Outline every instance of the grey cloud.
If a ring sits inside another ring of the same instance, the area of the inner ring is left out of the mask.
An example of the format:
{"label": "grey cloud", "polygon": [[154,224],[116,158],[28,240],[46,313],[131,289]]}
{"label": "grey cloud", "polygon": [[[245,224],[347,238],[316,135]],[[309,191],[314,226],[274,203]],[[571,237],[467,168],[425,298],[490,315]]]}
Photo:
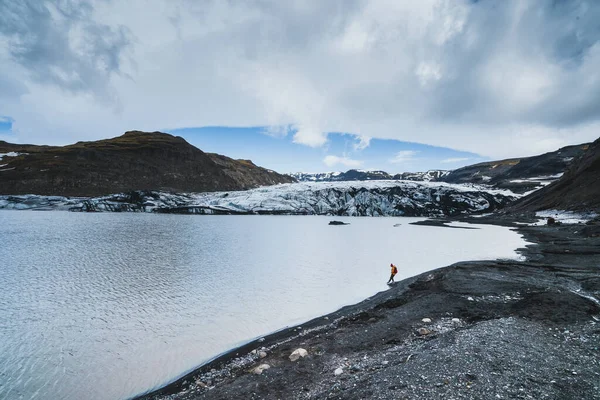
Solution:
{"label": "grey cloud", "polygon": [[[600,69],[600,3],[595,1],[575,0],[534,2],[516,2],[482,1],[472,5],[464,30],[441,49],[439,55],[447,74],[432,91],[434,100],[429,103],[431,111],[429,117],[456,122],[469,121],[496,123],[509,120],[524,123],[534,123],[552,127],[566,127],[600,120],[600,80],[587,81],[589,76]],[[520,78],[521,68],[530,68],[535,76],[536,68],[541,78],[549,69],[553,71],[547,88],[541,90],[537,100],[516,110],[502,111],[510,100],[492,92],[481,82],[494,77],[489,76],[489,68],[494,59],[502,58],[504,54],[514,55],[516,64],[514,70],[503,70],[499,67],[495,74],[503,74],[507,87]]]}
{"label": "grey cloud", "polygon": [[[17,79],[22,86],[10,89],[15,95],[31,89],[31,96],[23,96],[21,104],[5,102],[24,133],[45,130],[77,136],[82,130],[100,137],[109,127],[114,135],[123,129],[153,129],[211,125],[244,126],[291,125],[297,128],[293,139],[308,145],[326,145],[326,132],[347,132],[375,138],[392,138],[450,147],[498,157],[513,156],[516,140],[522,140],[521,151],[551,150],[567,141],[570,136],[589,141],[600,118],[600,24],[600,2],[588,0],[553,1],[547,0],[422,0],[411,2],[392,0],[285,0],[211,0],[43,1],[0,1],[0,46],[8,44],[8,49],[0,49],[0,93],[7,84],[1,78],[9,75],[1,57],[10,56],[10,68],[19,67]],[[112,99],[113,90],[123,106],[119,113],[84,94],[91,92]],[[31,78],[42,85],[30,85]]]}
{"label": "grey cloud", "polygon": [[15,61],[27,70],[37,82],[54,84],[64,89],[76,92],[91,91],[98,93],[106,93],[111,74],[121,73],[121,57],[132,40],[126,28],[122,27],[114,28],[97,22],[92,19],[93,3],[70,0],[40,1],[34,0],[0,1],[0,32],[7,40],[9,53]]}

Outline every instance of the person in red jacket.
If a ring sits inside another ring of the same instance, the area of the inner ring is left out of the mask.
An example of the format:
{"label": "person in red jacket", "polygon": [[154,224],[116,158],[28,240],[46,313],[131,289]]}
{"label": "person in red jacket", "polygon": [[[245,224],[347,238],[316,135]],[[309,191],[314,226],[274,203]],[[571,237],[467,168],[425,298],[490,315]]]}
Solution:
{"label": "person in red jacket", "polygon": [[392,263],[391,265],[390,263],[391,270],[391,274],[389,279],[387,283],[389,284],[394,282],[394,278],[398,271],[396,266]]}

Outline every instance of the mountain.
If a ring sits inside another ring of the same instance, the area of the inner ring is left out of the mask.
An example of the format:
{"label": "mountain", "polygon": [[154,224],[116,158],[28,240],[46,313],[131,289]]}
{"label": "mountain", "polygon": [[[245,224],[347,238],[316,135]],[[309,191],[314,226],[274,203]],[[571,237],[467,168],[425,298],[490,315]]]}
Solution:
{"label": "mountain", "polygon": [[517,193],[522,193],[534,190],[549,184],[559,178],[572,163],[585,152],[590,144],[568,146],[555,151],[532,157],[510,159],[480,163],[453,170],[438,180],[450,183],[469,183],[486,184],[501,189],[508,189]]}
{"label": "mountain", "polygon": [[466,213],[489,212],[503,207],[519,197],[508,191],[495,190],[482,186],[426,182],[388,181],[364,181],[360,182],[330,182],[286,184],[243,191],[175,194],[171,193],[140,191],[93,198],[75,198],[32,196],[0,196],[0,209],[22,209],[88,211],[138,211],[187,214],[270,214],[358,216],[449,216]]}
{"label": "mountain", "polygon": [[313,174],[307,173],[298,173],[290,174],[293,178],[300,182],[326,182],[349,181],[387,180],[400,180],[427,181],[436,180],[450,172],[448,171],[436,170],[432,170],[425,172],[419,172],[413,173],[407,172],[394,175],[393,176],[383,171],[369,171],[352,169],[345,172],[339,172],[317,173]]}
{"label": "mountain", "polygon": [[586,148],[584,153],[577,157],[570,167],[559,180],[529,195],[513,205],[510,210],[523,210],[535,211],[553,209],[558,210],[581,211],[594,211],[600,213],[600,137]]}
{"label": "mountain", "polygon": [[0,194],[19,194],[32,193],[44,195],[83,196],[93,196],[137,190],[158,190],[188,192],[227,190],[240,190],[279,183],[293,182],[292,178],[258,167],[248,160],[235,160],[215,154],[208,154],[191,145],[182,138],[159,132],[130,131],[116,138],[89,142],[81,142],[62,147],[12,144],[0,141]]}
{"label": "mountain", "polygon": [[441,170],[429,170],[425,172],[406,172],[399,174],[394,175],[393,179],[405,180],[418,181],[423,181],[427,182],[432,181],[441,181],[441,179],[451,173],[451,171]]}

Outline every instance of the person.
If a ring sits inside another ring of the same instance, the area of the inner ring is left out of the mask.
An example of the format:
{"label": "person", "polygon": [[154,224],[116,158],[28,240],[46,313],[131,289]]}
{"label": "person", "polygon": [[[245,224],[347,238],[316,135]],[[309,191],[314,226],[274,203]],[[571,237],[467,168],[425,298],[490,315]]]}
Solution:
{"label": "person", "polygon": [[391,270],[391,274],[389,279],[387,283],[389,284],[394,282],[394,278],[398,271],[396,266],[392,263],[390,264]]}

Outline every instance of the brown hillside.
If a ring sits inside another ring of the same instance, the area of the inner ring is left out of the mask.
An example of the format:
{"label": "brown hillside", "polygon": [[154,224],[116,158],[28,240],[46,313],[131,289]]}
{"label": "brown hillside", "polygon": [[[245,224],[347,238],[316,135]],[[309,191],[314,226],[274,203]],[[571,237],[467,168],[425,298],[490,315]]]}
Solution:
{"label": "brown hillside", "polygon": [[[215,162],[214,157],[189,144],[182,138],[159,132],[130,131],[116,138],[90,142],[81,142],[62,147],[20,145],[0,142],[0,153],[16,152],[21,154],[13,157],[5,156],[0,162],[0,194],[28,194],[78,196],[94,196],[134,190],[161,190],[191,192],[246,189],[257,186],[290,181],[288,177],[255,166],[250,170],[245,164],[229,159],[227,168]],[[232,175],[232,170],[242,171]]]}

